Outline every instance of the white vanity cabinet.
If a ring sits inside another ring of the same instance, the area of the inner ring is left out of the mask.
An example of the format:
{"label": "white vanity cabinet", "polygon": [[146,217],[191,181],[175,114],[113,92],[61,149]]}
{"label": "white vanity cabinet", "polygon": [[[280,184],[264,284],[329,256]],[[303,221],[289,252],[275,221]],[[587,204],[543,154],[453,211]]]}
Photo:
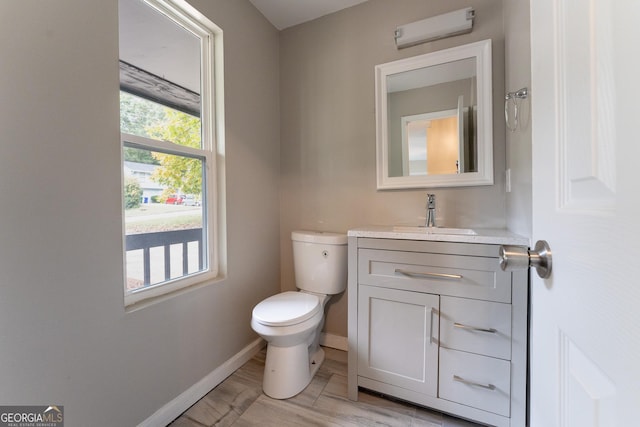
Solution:
{"label": "white vanity cabinet", "polygon": [[371,235],[361,231],[349,232],[349,399],[356,400],[361,387],[485,424],[497,426],[526,426],[526,393],[528,272],[504,272],[499,268],[498,253],[500,244],[523,244],[521,238],[482,239],[455,236],[437,237],[448,241],[434,241],[420,236],[420,240],[404,239],[397,233]]}

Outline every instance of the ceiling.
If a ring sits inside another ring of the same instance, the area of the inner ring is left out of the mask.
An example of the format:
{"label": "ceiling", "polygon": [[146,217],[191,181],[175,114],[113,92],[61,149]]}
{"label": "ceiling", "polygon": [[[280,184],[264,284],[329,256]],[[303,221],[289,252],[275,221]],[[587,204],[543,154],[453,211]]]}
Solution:
{"label": "ceiling", "polygon": [[361,3],[368,0],[249,0],[273,25],[280,30],[318,18]]}

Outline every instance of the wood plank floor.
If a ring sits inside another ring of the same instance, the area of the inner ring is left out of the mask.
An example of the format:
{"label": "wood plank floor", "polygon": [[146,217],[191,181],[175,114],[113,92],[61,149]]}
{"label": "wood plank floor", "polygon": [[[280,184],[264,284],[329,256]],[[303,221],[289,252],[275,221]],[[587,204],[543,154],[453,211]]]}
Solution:
{"label": "wood plank floor", "polygon": [[477,427],[478,425],[401,402],[394,401],[360,391],[358,403],[347,399],[347,352],[325,348],[326,357],[323,364],[309,386],[302,392],[293,398],[285,400],[275,400],[264,395],[261,388],[264,365],[265,350],[258,354],[169,425],[175,427],[229,426],[238,427],[261,426],[270,427],[347,426],[450,427]]}

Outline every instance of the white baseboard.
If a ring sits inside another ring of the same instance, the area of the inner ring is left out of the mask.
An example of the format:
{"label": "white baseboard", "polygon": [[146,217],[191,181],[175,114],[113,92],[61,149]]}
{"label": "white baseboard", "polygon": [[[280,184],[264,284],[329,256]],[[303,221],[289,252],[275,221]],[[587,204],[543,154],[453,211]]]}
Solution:
{"label": "white baseboard", "polygon": [[148,418],[138,425],[138,427],[149,427],[166,426],[218,385],[261,350],[264,346],[264,341],[260,338],[258,338],[199,381],[174,399],[166,404]]}
{"label": "white baseboard", "polygon": [[348,351],[348,342],[347,337],[340,336],[323,332],[320,336],[320,345],[333,348],[344,351]]}

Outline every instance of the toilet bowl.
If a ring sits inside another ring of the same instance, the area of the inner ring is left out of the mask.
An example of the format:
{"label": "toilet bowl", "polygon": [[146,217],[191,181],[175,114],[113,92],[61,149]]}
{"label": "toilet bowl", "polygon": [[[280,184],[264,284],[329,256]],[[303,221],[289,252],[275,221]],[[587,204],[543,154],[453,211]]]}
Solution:
{"label": "toilet bowl", "polygon": [[324,360],[324,352],[319,345],[320,332],[323,326],[325,306],[333,294],[343,292],[346,287],[346,235],[335,233],[303,232],[292,232],[296,286],[301,290],[284,292],[269,297],[256,305],[252,313],[251,328],[268,342],[263,383],[263,391],[272,398],[283,399],[293,397],[304,389],[310,382]]}
{"label": "toilet bowl", "polygon": [[[324,312],[324,303],[319,296],[300,292],[285,292],[268,298],[256,306],[253,312],[251,325],[254,331],[267,341],[267,352],[263,382],[263,390],[268,396],[279,399],[289,398],[297,394],[305,388],[317,371],[324,359],[324,353],[318,344],[319,333],[322,327]],[[291,313],[291,318],[287,319],[282,313]],[[322,300],[328,301],[328,296],[324,296]]]}

